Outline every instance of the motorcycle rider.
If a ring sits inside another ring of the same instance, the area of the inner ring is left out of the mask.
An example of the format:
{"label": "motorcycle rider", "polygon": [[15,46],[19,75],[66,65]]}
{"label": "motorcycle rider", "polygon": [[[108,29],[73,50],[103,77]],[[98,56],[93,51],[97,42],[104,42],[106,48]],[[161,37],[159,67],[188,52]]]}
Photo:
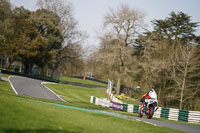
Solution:
{"label": "motorcycle rider", "polygon": [[153,93],[157,93],[155,92],[155,88],[153,87],[151,87],[149,91],[143,95],[142,99],[140,101],[140,112],[142,110],[144,106],[144,102],[146,98],[151,99],[150,93],[151,95],[152,91]]}

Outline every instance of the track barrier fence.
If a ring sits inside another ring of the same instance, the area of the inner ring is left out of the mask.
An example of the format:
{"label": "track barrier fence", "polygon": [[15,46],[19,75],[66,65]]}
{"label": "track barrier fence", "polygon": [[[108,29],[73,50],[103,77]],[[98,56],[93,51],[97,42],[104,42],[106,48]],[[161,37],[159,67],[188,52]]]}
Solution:
{"label": "track barrier fence", "polygon": [[[139,105],[137,105],[127,104],[123,102],[114,96],[114,94],[112,94],[113,84],[113,82],[109,80],[108,79],[108,84],[106,92],[109,95],[109,99],[105,98],[98,98],[94,96],[91,96],[90,102],[96,105],[104,107],[111,108],[115,110],[127,112],[134,113],[138,113],[139,109]],[[192,111],[176,109],[172,108],[168,108],[158,107],[157,111],[154,113],[153,117],[158,118],[165,118],[169,120],[179,121],[183,121],[191,123],[199,123],[200,125],[200,111]]]}

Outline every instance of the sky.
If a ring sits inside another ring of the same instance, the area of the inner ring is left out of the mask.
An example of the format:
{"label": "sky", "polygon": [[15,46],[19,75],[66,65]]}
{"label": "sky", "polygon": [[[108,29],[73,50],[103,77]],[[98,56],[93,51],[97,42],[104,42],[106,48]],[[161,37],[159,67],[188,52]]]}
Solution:
{"label": "sky", "polygon": [[[120,4],[124,4],[128,5],[132,8],[135,8],[141,10],[145,15],[145,22],[147,25],[147,29],[151,30],[152,28],[151,21],[155,19],[164,19],[169,16],[169,14],[173,11],[178,12],[182,11],[190,16],[193,22],[200,22],[200,10],[199,6],[200,4],[200,0],[63,0],[72,3],[74,11],[74,15],[75,19],[79,21],[79,26],[81,30],[86,31],[89,37],[85,43],[89,45],[98,45],[98,35],[99,31],[101,31],[103,23],[103,19],[106,14],[107,13],[108,13],[110,9],[116,9]],[[37,9],[36,5],[37,1],[38,0],[10,0],[11,4],[16,7],[23,6],[28,9],[33,11]],[[196,30],[196,35],[200,35],[200,25]]]}

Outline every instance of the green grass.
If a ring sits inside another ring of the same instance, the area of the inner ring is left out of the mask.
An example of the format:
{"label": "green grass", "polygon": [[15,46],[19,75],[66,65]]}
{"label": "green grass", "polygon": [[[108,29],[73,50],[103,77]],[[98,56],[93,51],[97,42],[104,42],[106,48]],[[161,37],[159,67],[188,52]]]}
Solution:
{"label": "green grass", "polygon": [[132,104],[137,105],[141,104],[137,101],[139,100],[134,100],[131,98],[127,96],[124,98],[120,99],[120,98],[116,96],[117,98],[127,104]]}
{"label": "green grass", "polygon": [[9,82],[4,81],[0,80],[0,94],[4,93],[3,94],[5,93],[8,94],[14,94],[14,93],[11,88]]}
{"label": "green grass", "polygon": [[62,76],[60,77],[60,81],[70,82],[75,83],[79,83],[83,84],[92,85],[103,87],[107,87],[107,84],[105,84],[93,81],[89,80],[85,80],[77,78],[74,78]]}
{"label": "green grass", "polygon": [[[91,95],[92,96],[104,98],[107,98],[108,96],[105,92],[104,90],[98,89],[94,89],[82,87],[68,85],[56,84],[46,84],[47,88],[48,87],[58,94],[65,100],[69,102],[70,103],[65,103],[68,105],[72,105],[72,106],[88,108],[95,109],[105,110],[109,112],[113,112],[126,115],[138,116],[138,114],[136,113],[131,113],[119,111],[111,110],[110,109],[99,106],[89,103]],[[151,118],[154,119],[159,120],[168,121],[172,122],[177,123],[191,124],[187,122],[173,121],[162,118]],[[127,103],[128,104],[134,104],[136,105],[131,99],[123,99],[122,101]],[[191,125],[196,125],[198,124],[193,124]],[[146,118],[146,116],[143,117]]]}
{"label": "green grass", "polygon": [[7,78],[12,75],[9,74],[6,74],[2,73],[2,77],[5,77]]}
{"label": "green grass", "polygon": [[14,94],[11,89],[8,82],[0,81],[0,133],[114,133],[112,132],[119,133],[128,133],[147,132],[151,133],[158,132],[168,133],[172,132],[175,133],[180,131],[173,130],[168,128],[159,127],[155,127],[151,125],[142,122],[138,122],[133,120],[128,120],[114,117],[102,114],[98,114],[86,112],[74,109],[70,109],[57,106],[45,103],[38,100],[37,101],[33,99],[26,97],[19,96]]}
{"label": "green grass", "polygon": [[139,102],[137,101],[133,101],[132,99],[128,98],[127,99],[123,99],[122,101],[128,104],[140,105],[139,104]]}
{"label": "green grass", "polygon": [[55,93],[59,94],[62,98],[68,102],[67,104],[79,107],[92,108],[99,108],[104,109],[100,107],[89,103],[90,101],[91,96],[107,98],[108,97],[105,91],[106,90],[100,89],[89,88],[83,87],[69,85],[57,84],[46,84],[46,86],[53,90]]}

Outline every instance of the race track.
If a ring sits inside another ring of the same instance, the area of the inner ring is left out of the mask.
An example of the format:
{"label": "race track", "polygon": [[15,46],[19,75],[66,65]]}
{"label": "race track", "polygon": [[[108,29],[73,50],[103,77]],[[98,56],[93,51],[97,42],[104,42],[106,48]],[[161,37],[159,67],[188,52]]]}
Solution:
{"label": "race track", "polygon": [[[30,78],[14,76],[9,78],[11,85],[16,94],[33,97],[38,98],[53,100],[59,101],[63,101],[60,97],[50,90],[42,85],[42,83],[43,81]],[[200,125],[196,125],[179,123],[167,121],[156,120],[152,119],[142,118],[137,117],[128,115],[124,115],[116,113],[109,112],[97,110],[100,112],[105,112],[106,114],[110,114],[117,115],[123,117],[129,118],[130,119],[134,119],[138,121],[142,121],[146,123],[150,124],[154,126],[166,127],[177,130],[190,133],[200,133]]]}
{"label": "race track", "polygon": [[25,77],[13,76],[9,78],[9,79],[11,83],[12,87],[16,94],[27,96],[38,98],[46,99],[50,100],[63,101],[61,98],[52,91],[42,85],[42,83],[43,81],[30,78]]}
{"label": "race track", "polygon": [[200,133],[200,125],[198,125],[186,124],[173,122],[165,121],[156,120],[152,119],[142,118],[131,116],[128,117],[131,118],[135,119],[139,121],[143,121],[143,122],[151,124],[155,126],[166,127],[177,130],[190,133]]}

